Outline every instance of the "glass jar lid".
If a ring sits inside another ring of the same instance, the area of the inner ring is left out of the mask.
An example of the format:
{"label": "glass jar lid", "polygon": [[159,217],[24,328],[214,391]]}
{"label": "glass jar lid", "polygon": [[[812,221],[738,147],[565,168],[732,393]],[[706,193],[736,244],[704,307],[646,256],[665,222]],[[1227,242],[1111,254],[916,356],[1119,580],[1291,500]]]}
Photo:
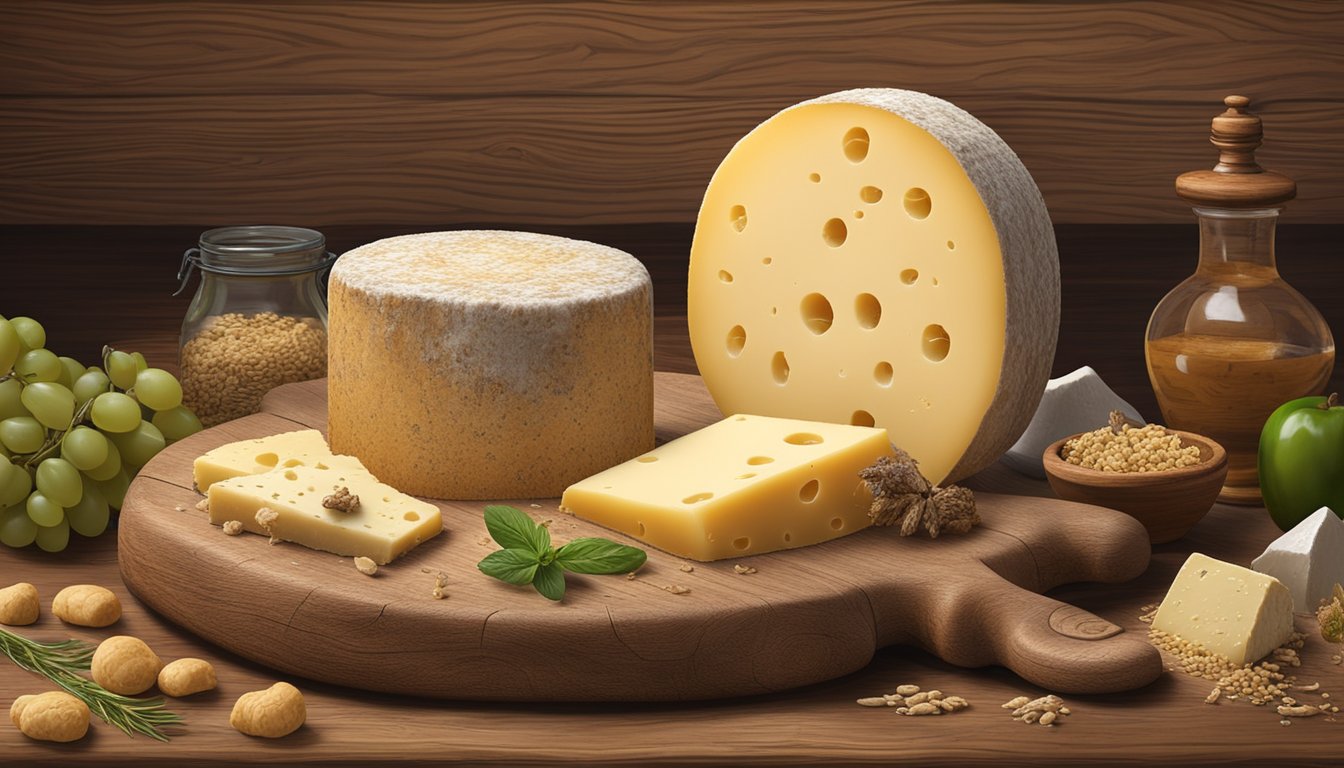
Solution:
{"label": "glass jar lid", "polygon": [[194,268],[209,273],[245,277],[269,277],[288,276],[320,271],[331,266],[337,255],[325,250],[325,236],[320,232],[308,228],[269,225],[253,225],[216,228],[201,233],[197,248],[188,249],[184,254],[178,274],[181,284],[177,293],[182,293]]}

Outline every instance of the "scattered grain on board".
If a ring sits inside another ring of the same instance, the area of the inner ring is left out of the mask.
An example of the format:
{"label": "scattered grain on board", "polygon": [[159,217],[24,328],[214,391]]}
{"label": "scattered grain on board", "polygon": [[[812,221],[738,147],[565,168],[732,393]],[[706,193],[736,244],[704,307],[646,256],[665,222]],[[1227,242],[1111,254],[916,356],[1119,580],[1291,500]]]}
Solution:
{"label": "scattered grain on board", "polygon": [[967,700],[959,696],[944,696],[940,690],[921,692],[918,685],[907,684],[898,686],[896,692],[870,697],[865,697],[855,700],[858,705],[868,707],[894,707],[896,714],[907,716],[919,716],[938,715],[960,711],[970,706]]}
{"label": "scattered grain on board", "polygon": [[739,575],[748,575],[757,573],[757,568],[751,566],[747,566],[739,564],[734,564],[734,571]]}

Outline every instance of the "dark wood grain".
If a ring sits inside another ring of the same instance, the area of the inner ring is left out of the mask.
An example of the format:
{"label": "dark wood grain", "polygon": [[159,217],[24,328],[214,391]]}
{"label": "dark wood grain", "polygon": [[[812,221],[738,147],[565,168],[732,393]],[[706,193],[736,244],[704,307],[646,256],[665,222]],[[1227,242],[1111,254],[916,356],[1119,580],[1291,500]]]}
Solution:
{"label": "dark wood grain", "polygon": [[712,171],[737,138],[782,107],[832,90],[871,85],[916,88],[951,100],[998,130],[1034,173],[1057,222],[1177,222],[1187,214],[1171,190],[1176,174],[1215,162],[1205,131],[1223,96],[1235,91],[1250,96],[1267,123],[1262,163],[1296,178],[1302,192],[1286,213],[1289,221],[1338,222],[1344,201],[1344,154],[1336,150],[1344,124],[1344,6],[1323,0],[1277,2],[916,2],[761,0],[746,3],[512,2],[117,2],[13,2],[0,9],[6,44],[0,52],[0,222],[132,224],[289,219],[320,225],[454,220],[518,224],[690,222]]}

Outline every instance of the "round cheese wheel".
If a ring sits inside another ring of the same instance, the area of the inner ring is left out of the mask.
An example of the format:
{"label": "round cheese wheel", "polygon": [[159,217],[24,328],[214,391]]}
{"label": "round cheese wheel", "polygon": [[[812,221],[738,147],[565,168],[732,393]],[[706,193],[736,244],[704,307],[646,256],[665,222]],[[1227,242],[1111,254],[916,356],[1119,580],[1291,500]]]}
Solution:
{"label": "round cheese wheel", "polygon": [[893,89],[863,89],[835,93],[785,109],[742,138],[719,166],[708,187],[696,226],[689,271],[687,320],[699,372],[722,411],[885,427],[893,442],[919,460],[922,473],[934,483],[964,478],[998,459],[1015,441],[1031,418],[1049,376],[1058,332],[1059,298],[1058,257],[1051,223],[1039,190],[1018,158],[996,133],[962,109],[927,94]]}
{"label": "round cheese wheel", "polygon": [[603,245],[538,234],[495,231],[459,231],[410,235],[377,241],[343,254],[331,272],[329,294],[329,437],[333,452],[357,456],[377,478],[410,494],[458,500],[557,497],[569,484],[650,449],[654,444],[652,406],[652,287],[646,268],[631,255]]}

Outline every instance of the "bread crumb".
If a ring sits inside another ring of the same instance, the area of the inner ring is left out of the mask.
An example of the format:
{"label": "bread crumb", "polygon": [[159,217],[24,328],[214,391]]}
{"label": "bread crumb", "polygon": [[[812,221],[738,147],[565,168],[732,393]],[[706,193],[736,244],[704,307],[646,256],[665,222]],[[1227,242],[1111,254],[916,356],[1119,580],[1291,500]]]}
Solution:
{"label": "bread crumb", "polygon": [[748,575],[757,573],[757,569],[755,567],[738,564],[734,564],[734,571],[740,575]]}
{"label": "bread crumb", "polygon": [[240,535],[243,531],[243,525],[240,521],[234,520],[230,520],[222,524],[223,531],[226,535],[233,536]]}
{"label": "bread crumb", "polygon": [[376,574],[378,570],[378,566],[371,558],[360,556],[354,558],[354,567],[361,573],[368,576],[372,576]]}

